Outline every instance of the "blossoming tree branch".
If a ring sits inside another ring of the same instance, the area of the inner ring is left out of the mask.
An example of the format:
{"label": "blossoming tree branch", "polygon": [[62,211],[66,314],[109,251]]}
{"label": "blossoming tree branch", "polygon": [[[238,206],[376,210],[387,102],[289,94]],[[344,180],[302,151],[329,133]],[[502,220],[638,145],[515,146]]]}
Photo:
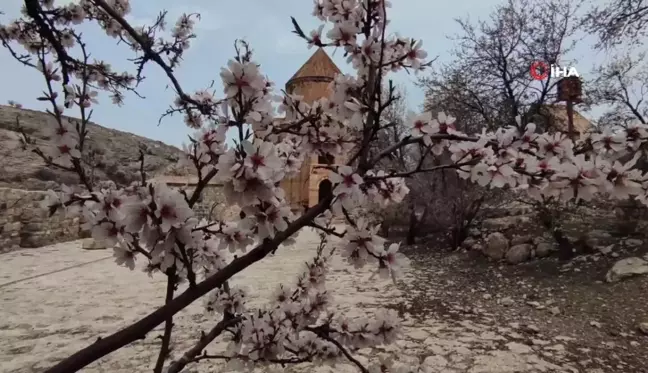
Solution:
{"label": "blossoming tree branch", "polygon": [[[46,206],[50,212],[82,217],[94,239],[111,246],[118,265],[134,269],[137,262],[145,262],[148,273],[167,277],[165,305],[123,329],[100,339],[48,369],[49,373],[72,373],[144,336],[164,323],[164,334],[154,372],[178,372],[205,359],[221,359],[233,370],[264,365],[347,360],[363,372],[416,371],[420,368],[380,360],[367,368],[351,355],[353,350],[394,342],[400,329],[397,313],[384,311],[355,320],[328,308],[331,294],[325,287],[328,262],[332,255],[343,255],[353,269],[371,266],[382,276],[396,278],[408,263],[396,244],[388,245],[377,233],[379,228],[353,216],[369,198],[387,205],[400,202],[407,193],[406,177],[419,173],[453,168],[463,177],[485,186],[523,189],[536,198],[589,199],[598,193],[618,198],[636,198],[645,203],[648,178],[634,167],[648,135],[644,124],[589,133],[574,141],[562,133],[539,134],[532,123],[511,123],[510,127],[472,137],[456,131],[452,116],[423,114],[412,120],[410,133],[385,149],[371,150],[379,133],[390,126],[381,117],[397,98],[387,75],[403,69],[419,71],[430,65],[419,41],[388,33],[387,0],[315,0],[313,15],[329,26],[305,33],[293,18],[294,32],[310,46],[342,48],[356,75],[338,75],[330,86],[330,96],[308,105],[300,97],[275,90],[274,84],[263,75],[246,42],[236,42],[235,56],[220,73],[224,92],[217,94],[207,89],[189,93],[174,74],[191,42],[197,14],[183,14],[166,34],[166,13],[162,12],[153,25],[135,28],[124,19],[131,9],[127,0],[83,0],[57,7],[52,0],[26,0],[21,18],[0,27],[0,41],[19,63],[42,72],[45,90],[38,99],[52,104],[48,112],[55,120],[49,146],[36,148],[25,135],[25,143],[50,166],[78,173],[80,186],[61,186],[60,192],[51,191]],[[93,183],[83,159],[86,150],[87,126],[101,91],[107,92],[115,105],[122,105],[127,91],[136,94],[147,64],[163,69],[178,97],[161,117],[182,114],[187,125],[197,131],[185,148],[184,163],[193,168],[199,181],[192,191],[149,182],[142,170],[141,182],[122,187]],[[312,260],[292,283],[282,284],[262,308],[247,307],[245,292],[228,282],[231,277],[293,242],[292,237],[306,226],[319,231],[321,240]],[[313,153],[343,156],[347,163],[329,168],[334,193],[300,215],[291,211],[280,182],[297,174],[307,156]],[[214,315],[214,324],[196,340],[194,346],[169,363],[174,315],[202,297],[208,312]],[[77,27],[84,22],[95,22],[112,38],[133,50],[134,72],[115,72],[109,63],[90,59],[90,50]],[[241,207],[245,217],[231,221],[204,221],[192,211],[210,180],[223,183],[228,203]],[[428,168],[422,160],[415,168],[388,172],[376,168],[382,159],[408,146],[425,146],[427,158],[450,152],[452,163]],[[224,352],[209,354],[205,351],[217,337],[230,343]],[[334,213],[346,218],[346,227],[340,230],[331,224]],[[236,131],[235,144],[226,144],[226,131]],[[80,117],[73,122],[64,113]]]}

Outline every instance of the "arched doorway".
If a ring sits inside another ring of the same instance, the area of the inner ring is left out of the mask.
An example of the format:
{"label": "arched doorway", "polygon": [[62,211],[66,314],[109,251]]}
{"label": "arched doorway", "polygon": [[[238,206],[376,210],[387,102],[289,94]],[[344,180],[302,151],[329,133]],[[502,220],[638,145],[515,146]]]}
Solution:
{"label": "arched doorway", "polygon": [[327,179],[325,179],[320,182],[318,190],[318,202],[320,202],[328,197],[332,194],[332,183]]}

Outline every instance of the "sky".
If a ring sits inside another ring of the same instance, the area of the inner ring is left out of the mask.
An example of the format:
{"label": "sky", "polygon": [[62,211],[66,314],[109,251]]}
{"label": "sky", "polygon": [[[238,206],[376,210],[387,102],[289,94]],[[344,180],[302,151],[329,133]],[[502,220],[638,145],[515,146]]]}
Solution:
{"label": "sky", "polygon": [[[305,42],[292,33],[291,16],[295,17],[305,31],[317,28],[321,22],[311,15],[313,2],[306,0],[239,0],[235,1],[213,0],[131,0],[132,11],[128,18],[131,23],[137,25],[152,23],[159,11],[166,8],[170,26],[181,13],[201,13],[201,19],[196,28],[197,35],[175,74],[187,92],[208,87],[213,80],[220,93],[220,70],[234,54],[233,44],[236,39],[246,39],[254,50],[255,61],[261,64],[261,69],[279,88],[283,88],[286,82],[316,50],[307,48]],[[168,80],[157,65],[149,64],[145,72],[146,78],[138,90],[145,100],[128,93],[124,107],[117,107],[104,98],[94,109],[92,120],[104,126],[136,134],[177,146],[181,145],[193,131],[185,126],[180,115],[165,119],[158,125],[160,116],[173,101],[174,93],[168,86]],[[459,28],[454,19],[468,16],[475,20],[486,17],[501,0],[394,0],[388,14],[392,22],[390,31],[423,40],[423,47],[431,57],[438,56],[438,62],[448,62],[454,44],[448,37],[458,32]],[[0,103],[4,104],[11,99],[30,109],[43,110],[47,106],[35,99],[43,90],[43,78],[38,72],[25,67],[14,60],[4,48],[0,49]],[[84,27],[83,35],[95,58],[104,59],[118,69],[130,68],[132,64],[126,60],[132,56],[128,48],[115,42],[96,27]],[[578,61],[576,66],[583,77],[594,63],[600,63],[606,56],[590,51],[591,40],[581,42],[569,57]],[[394,82],[406,88],[409,108],[416,111],[423,102],[424,92],[415,86],[416,76],[403,72],[393,75]],[[22,2],[18,0],[3,0],[1,23],[18,16]],[[344,60],[342,50],[326,50],[343,72],[352,72]],[[596,111],[585,116],[595,117]]]}

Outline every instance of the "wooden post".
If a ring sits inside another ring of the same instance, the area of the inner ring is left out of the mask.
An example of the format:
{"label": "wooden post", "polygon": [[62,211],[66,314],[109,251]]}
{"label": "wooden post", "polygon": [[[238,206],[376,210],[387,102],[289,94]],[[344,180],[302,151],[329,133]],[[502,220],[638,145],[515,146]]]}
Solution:
{"label": "wooden post", "polygon": [[568,125],[568,135],[570,139],[574,140],[577,133],[574,127],[574,104],[582,103],[582,83],[579,77],[566,77],[557,82],[558,100],[566,102],[566,106]]}
{"label": "wooden post", "polygon": [[566,104],[567,113],[568,121],[568,134],[569,138],[573,141],[575,137],[576,133],[574,127],[573,116],[574,118],[573,100],[569,99]]}

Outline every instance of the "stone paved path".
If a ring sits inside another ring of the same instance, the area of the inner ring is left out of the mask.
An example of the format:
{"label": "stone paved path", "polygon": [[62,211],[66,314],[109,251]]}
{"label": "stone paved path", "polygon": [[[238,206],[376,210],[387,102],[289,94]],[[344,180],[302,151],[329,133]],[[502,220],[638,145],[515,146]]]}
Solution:
{"label": "stone paved path", "polygon": [[[0,255],[0,373],[23,373],[40,372],[58,360],[87,345],[99,336],[104,336],[142,317],[163,301],[164,281],[162,277],[149,278],[145,273],[118,267],[112,263],[111,252],[105,250],[89,251],[81,250],[79,241],[35,249]],[[358,360],[363,361],[380,353],[393,353],[406,360],[424,360],[430,372],[457,373],[580,372],[576,369],[552,364],[560,351],[550,350],[541,353],[525,345],[510,342],[505,336],[514,331],[508,327],[487,325],[472,321],[414,320],[405,316],[405,336],[397,344],[374,350],[357,351]],[[336,308],[345,313],[369,312],[379,306],[399,304],[403,299],[393,284],[380,284],[368,280],[371,273],[354,271],[337,259],[328,280],[328,287],[333,291]],[[274,289],[279,282],[291,282],[303,263],[312,256],[317,237],[311,230],[300,233],[294,246],[281,249],[275,256],[256,264],[253,271],[234,278],[234,282],[247,287],[252,294],[252,303],[262,302],[268,291]],[[91,373],[129,373],[150,372],[156,356],[160,332],[158,328],[146,338],[106,357],[82,371]],[[201,330],[209,329],[216,321],[204,315],[203,304],[199,301],[177,315],[174,331],[174,353],[180,354],[195,342]],[[279,370],[289,372],[354,372],[350,366],[320,367],[302,365]],[[197,372],[220,371],[206,363],[198,366]],[[416,272],[410,272],[405,281],[416,281]]]}

